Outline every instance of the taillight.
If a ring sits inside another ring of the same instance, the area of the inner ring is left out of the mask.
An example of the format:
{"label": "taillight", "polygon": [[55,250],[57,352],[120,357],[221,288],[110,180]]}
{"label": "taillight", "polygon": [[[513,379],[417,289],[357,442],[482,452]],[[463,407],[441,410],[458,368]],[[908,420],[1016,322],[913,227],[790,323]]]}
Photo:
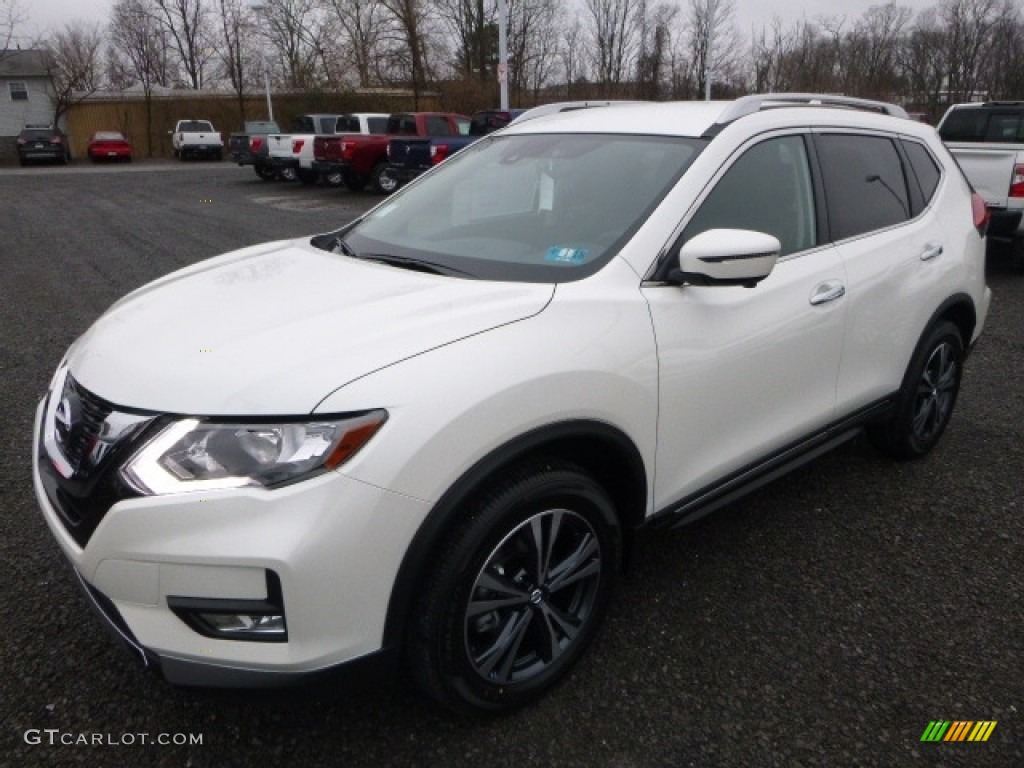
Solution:
{"label": "taillight", "polygon": [[257,152],[262,145],[263,141],[262,137],[252,137],[250,140],[250,151]]}
{"label": "taillight", "polygon": [[347,141],[342,141],[340,145],[341,154],[341,158],[346,161],[351,161],[355,150],[355,142]]}
{"label": "taillight", "polygon": [[1017,164],[1014,167],[1009,190],[1009,196],[1015,198],[1020,198],[1024,197],[1024,164]]}
{"label": "taillight", "polygon": [[431,161],[431,165],[437,165],[447,157],[449,146],[444,144],[439,144],[437,145],[432,145],[430,153]]}
{"label": "taillight", "polygon": [[58,136],[54,136],[50,138],[50,143],[53,144],[61,144],[62,142],[62,137]]}
{"label": "taillight", "polygon": [[20,146],[26,144],[27,142],[24,138],[19,138],[16,140],[16,144]]}
{"label": "taillight", "polygon": [[990,218],[990,212],[982,196],[978,192],[973,192],[971,197],[973,218],[975,228],[981,236],[985,235]]}
{"label": "taillight", "polygon": [[301,152],[301,150],[304,144],[304,140],[293,140],[292,147],[292,152],[297,153]]}

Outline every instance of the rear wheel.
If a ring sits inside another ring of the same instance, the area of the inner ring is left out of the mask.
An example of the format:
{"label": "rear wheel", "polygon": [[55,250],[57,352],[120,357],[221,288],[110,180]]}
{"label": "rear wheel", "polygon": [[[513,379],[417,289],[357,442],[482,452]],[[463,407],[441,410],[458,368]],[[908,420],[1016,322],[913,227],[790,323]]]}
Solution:
{"label": "rear wheel", "polygon": [[339,170],[322,174],[322,178],[325,185],[332,188],[336,188],[342,186],[344,182],[343,175]]}
{"label": "rear wheel", "polygon": [[378,194],[385,195],[390,195],[398,189],[399,183],[397,179],[392,174],[386,162],[381,162],[376,165],[372,171],[370,181],[372,189]]}
{"label": "rear wheel", "polygon": [[960,387],[964,357],[964,346],[959,329],[952,322],[942,321],[934,326],[921,340],[905,375],[893,416],[886,422],[871,426],[869,436],[874,444],[884,452],[897,458],[908,459],[924,456],[937,444],[950,420]]}
{"label": "rear wheel", "polygon": [[281,168],[277,173],[277,177],[281,180],[290,182],[297,180],[297,173],[295,168],[287,167],[285,168]]}
{"label": "rear wheel", "polygon": [[271,181],[275,179],[276,173],[273,169],[267,166],[259,164],[254,165],[254,170],[257,176],[264,181]]}
{"label": "rear wheel", "polygon": [[483,497],[470,508],[436,559],[413,619],[408,647],[410,666],[421,687],[436,700],[461,711],[497,713],[512,710],[535,700],[562,679],[593,639],[608,603],[621,558],[620,532],[613,504],[603,488],[583,471],[571,465],[551,462],[526,465],[497,479]]}

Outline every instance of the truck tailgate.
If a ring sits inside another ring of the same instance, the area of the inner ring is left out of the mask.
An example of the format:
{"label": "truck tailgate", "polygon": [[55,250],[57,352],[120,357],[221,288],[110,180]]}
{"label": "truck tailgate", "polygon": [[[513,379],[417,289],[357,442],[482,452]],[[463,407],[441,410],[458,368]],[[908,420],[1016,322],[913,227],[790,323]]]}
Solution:
{"label": "truck tailgate", "polygon": [[1016,164],[1024,161],[1024,153],[1014,147],[1000,148],[963,143],[948,143],[947,146],[958,162],[968,179],[990,207],[1003,208],[1007,207],[1009,190],[1013,170]]}

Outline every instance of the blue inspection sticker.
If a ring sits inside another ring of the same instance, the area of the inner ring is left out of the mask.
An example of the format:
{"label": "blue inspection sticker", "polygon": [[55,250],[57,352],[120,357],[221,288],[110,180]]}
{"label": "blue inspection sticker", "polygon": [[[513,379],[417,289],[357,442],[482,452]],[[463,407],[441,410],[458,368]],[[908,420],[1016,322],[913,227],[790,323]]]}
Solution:
{"label": "blue inspection sticker", "polygon": [[585,262],[588,254],[588,250],[583,248],[577,248],[562,246],[553,246],[547,252],[545,256],[545,261],[563,264],[579,265]]}

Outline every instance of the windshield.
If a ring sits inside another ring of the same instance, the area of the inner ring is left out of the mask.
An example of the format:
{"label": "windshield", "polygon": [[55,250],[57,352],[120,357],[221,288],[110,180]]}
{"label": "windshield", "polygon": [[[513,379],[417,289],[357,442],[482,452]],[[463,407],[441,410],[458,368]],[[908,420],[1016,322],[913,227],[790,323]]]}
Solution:
{"label": "windshield", "polygon": [[680,137],[559,134],[494,136],[485,138],[447,161],[423,181],[398,194],[344,234],[345,251],[353,256],[419,263],[435,267],[437,271],[484,279],[535,282],[563,282],[583,278],[598,271],[629,239],[708,142]]}

